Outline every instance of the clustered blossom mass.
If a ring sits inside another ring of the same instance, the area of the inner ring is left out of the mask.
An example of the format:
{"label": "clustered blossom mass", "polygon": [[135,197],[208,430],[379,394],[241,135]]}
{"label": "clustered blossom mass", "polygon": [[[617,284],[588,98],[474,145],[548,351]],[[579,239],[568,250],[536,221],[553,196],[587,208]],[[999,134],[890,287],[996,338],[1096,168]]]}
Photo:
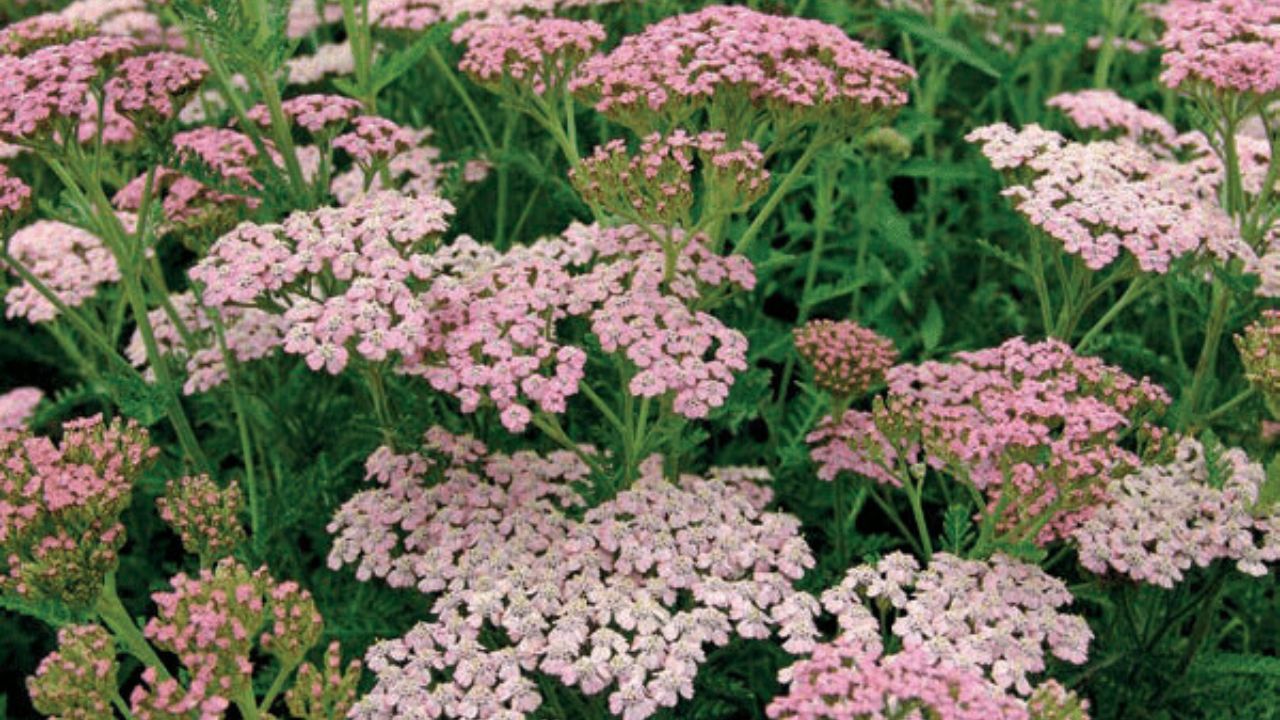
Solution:
{"label": "clustered blossom mass", "polygon": [[1216,0],[1209,2],[1194,0],[1173,0],[1159,13],[1167,28],[1159,43],[1166,50],[1161,59],[1165,67],[1160,79],[1171,88],[1184,88],[1197,82],[1216,90],[1267,96],[1280,90],[1280,34],[1276,31],[1280,20],[1280,7],[1267,0]]}
{"label": "clustered blossom mass", "polygon": [[883,381],[885,373],[897,362],[897,352],[891,341],[852,321],[814,320],[795,330],[794,337],[797,351],[813,369],[817,386],[840,397],[846,397],[866,392]]}
{"label": "clustered blossom mass", "polygon": [[[93,297],[101,287],[120,281],[121,277],[116,259],[97,236],[83,229],[54,220],[38,220],[15,232],[9,240],[9,253],[67,307],[77,308]],[[11,288],[5,295],[6,318],[21,317],[32,323],[50,322],[59,316],[59,311],[51,300],[26,281]]]}

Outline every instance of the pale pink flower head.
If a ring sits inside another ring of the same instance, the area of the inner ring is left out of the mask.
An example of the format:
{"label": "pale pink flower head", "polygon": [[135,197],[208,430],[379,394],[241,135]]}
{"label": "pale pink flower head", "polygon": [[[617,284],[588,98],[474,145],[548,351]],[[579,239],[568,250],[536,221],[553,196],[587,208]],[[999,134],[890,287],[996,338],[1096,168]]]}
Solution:
{"label": "pale pink flower head", "polygon": [[173,119],[187,97],[196,91],[208,73],[209,67],[201,60],[173,52],[155,52],[128,58],[119,64],[105,87],[106,96],[119,112],[138,119],[140,125],[146,125],[148,120],[156,119],[161,121]]}
{"label": "pale pink flower head", "polygon": [[58,630],[58,648],[42,660],[33,676],[27,679],[28,692],[36,710],[45,715],[63,718],[106,718],[114,716],[111,699],[116,695],[118,667],[115,640],[105,629],[96,624],[64,626]]}
{"label": "pale pink flower head", "polygon": [[0,431],[13,431],[22,430],[26,428],[37,407],[44,397],[43,391],[34,387],[21,387],[9,391],[0,395]]}
{"label": "pale pink flower head", "polygon": [[344,151],[370,175],[372,169],[380,168],[395,157],[413,148],[418,142],[418,138],[412,129],[400,126],[393,122],[382,117],[362,115],[351,120],[351,129],[336,138],[333,142],[333,147]]}
{"label": "pale pink flower head", "polygon": [[813,368],[816,385],[839,397],[855,396],[866,392],[883,381],[884,375],[897,361],[897,352],[891,341],[852,321],[814,320],[793,331],[797,353]]}
{"label": "pale pink flower head", "polygon": [[1172,124],[1162,116],[1144,109],[1110,90],[1084,90],[1059,94],[1046,101],[1047,106],[1062,111],[1075,126],[1082,130],[1093,130],[1105,134],[1118,134],[1136,142],[1149,146],[1162,146],[1172,149],[1178,145],[1178,133]]}
{"label": "pale pink flower head", "polygon": [[869,605],[887,610],[890,631],[901,640],[905,652],[920,652],[930,659],[984,674],[1000,691],[1013,691],[1024,698],[1034,692],[1029,676],[1045,672],[1048,654],[1073,664],[1085,664],[1092,633],[1085,619],[1062,611],[1074,599],[1066,584],[1036,566],[998,554],[986,560],[968,560],[946,553],[935,553],[927,567],[921,568],[913,557],[895,551],[875,564],[852,568],[840,584],[822,593],[822,606],[837,616],[844,634],[854,641],[878,642],[880,633]]}
{"label": "pale pink flower head", "polygon": [[369,21],[372,28],[396,33],[415,34],[451,18],[447,0],[372,0],[369,4]]}
{"label": "pale pink flower head", "polygon": [[99,416],[64,423],[61,442],[0,429],[0,559],[0,592],[12,593],[30,601],[58,600],[76,609],[89,608],[98,597],[106,575],[117,568],[119,551],[125,541],[125,530],[119,518],[130,500],[133,484],[156,455],[144,430],[135,424],[116,421],[108,424]]}
{"label": "pale pink flower head", "polygon": [[1268,472],[1239,449],[1217,450],[1212,455],[1198,442],[1187,438],[1178,445],[1173,459],[1165,464],[1145,466],[1139,472],[1111,482],[1107,502],[1071,534],[1079,548],[1080,565],[1095,573],[1124,576],[1132,580],[1172,589],[1191,567],[1205,567],[1218,560],[1233,560],[1240,571],[1257,577],[1267,573],[1266,564],[1280,560],[1279,514],[1274,507],[1259,505]]}
{"label": "pale pink flower head", "polygon": [[881,50],[869,50],[835,26],[813,20],[769,15],[739,6],[718,5],[656,22],[639,34],[626,37],[613,51],[584,61],[570,86],[601,113],[642,132],[683,123],[703,108],[718,103],[738,107],[744,100],[781,118],[851,122],[896,109],[908,101],[904,87],[916,73]]}
{"label": "pale pink flower head", "polygon": [[[79,308],[96,295],[102,287],[119,281],[121,277],[115,258],[98,237],[83,229],[52,220],[38,220],[17,231],[9,240],[9,252],[69,308]],[[59,312],[53,303],[33,286],[24,282],[11,288],[5,296],[6,318],[23,318],[32,323],[50,322],[58,318]]]}
{"label": "pale pink flower head", "polygon": [[[350,121],[361,112],[362,106],[358,101],[344,96],[320,94],[305,94],[285,100],[282,104],[282,111],[289,122],[303,129],[314,136],[329,136],[340,131]],[[249,119],[264,128],[269,127],[272,121],[266,105],[260,104],[250,109],[247,113]]]}
{"label": "pale pink flower head", "polygon": [[832,642],[820,645],[806,658],[782,671],[782,681],[790,684],[787,693],[775,698],[766,709],[767,717],[779,720],[876,720],[898,716],[901,710],[909,708],[913,715],[901,717],[939,718],[950,720],[1029,720],[1030,716],[1024,702],[997,686],[974,669],[955,665],[918,648],[904,650],[892,655],[884,655],[879,642],[841,637]]}
{"label": "pale pink flower head", "polygon": [[1280,7],[1269,0],[1173,0],[1159,12],[1167,27],[1160,43],[1165,51],[1163,58],[1165,69],[1159,78],[1167,87],[1190,90],[1199,85],[1210,91],[1237,93],[1258,96],[1271,96],[1280,90]]}
{"label": "pale pink flower head", "polygon": [[478,83],[501,92],[507,85],[540,95],[559,92],[566,84],[575,69],[607,37],[603,26],[593,21],[577,21],[558,18],[529,19],[517,16],[498,20],[472,20],[459,27],[453,34],[453,42],[467,45],[458,67]]}
{"label": "pale pink flower head", "polygon": [[102,80],[105,70],[135,49],[137,44],[128,38],[105,36],[95,36],[63,44],[44,47],[22,58],[8,55],[0,56],[0,76],[4,81],[0,85],[0,139],[16,142],[45,139],[56,132],[63,136],[74,136],[91,90]]}
{"label": "pale pink flower head", "polygon": [[31,195],[31,188],[19,177],[12,175],[7,165],[0,164],[0,221],[7,221],[23,213],[30,207]]}
{"label": "pale pink flower head", "polygon": [[289,84],[293,86],[313,85],[329,77],[351,75],[355,70],[355,63],[350,42],[328,43],[320,45],[312,55],[297,55],[288,59],[285,64]]}
{"label": "pale pink flower head", "polygon": [[977,129],[966,138],[978,144],[996,169],[1008,172],[1010,183],[1004,192],[1027,221],[1060,242],[1066,252],[1079,257],[1090,270],[1101,270],[1119,259],[1124,250],[1144,272],[1167,273],[1175,259],[1231,246],[1239,234],[1232,220],[1220,207],[1215,186],[1194,166],[1161,156],[1136,143],[1127,140],[1075,143],[1033,124],[1018,132],[1003,123]]}

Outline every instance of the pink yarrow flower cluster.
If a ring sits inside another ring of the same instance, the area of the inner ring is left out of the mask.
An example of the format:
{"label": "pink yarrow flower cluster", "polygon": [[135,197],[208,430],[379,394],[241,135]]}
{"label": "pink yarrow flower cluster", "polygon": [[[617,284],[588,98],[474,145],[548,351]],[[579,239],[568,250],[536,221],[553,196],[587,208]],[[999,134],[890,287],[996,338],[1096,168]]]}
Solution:
{"label": "pink yarrow flower cluster", "polygon": [[54,132],[75,134],[92,88],[102,77],[107,68],[136,48],[136,43],[129,39],[120,37],[95,36],[63,44],[45,47],[21,58],[8,55],[0,56],[0,76],[6,80],[0,86],[0,138],[11,142],[46,140]]}
{"label": "pink yarrow flower cluster", "polygon": [[508,82],[539,95],[565,87],[573,71],[607,37],[603,26],[593,21],[577,21],[558,18],[529,19],[518,16],[496,20],[472,20],[459,27],[453,34],[453,42],[467,46],[458,68],[480,84],[498,89]]}
{"label": "pink yarrow flower cluster", "polygon": [[11,174],[9,169],[6,165],[0,164],[0,221],[8,220],[22,213],[30,206],[31,194],[31,189],[22,179]]}
{"label": "pink yarrow flower cluster", "polygon": [[1029,222],[1062,243],[1066,251],[1081,258],[1088,269],[1101,270],[1117,260],[1126,249],[1144,272],[1166,273],[1174,259],[1207,251],[1227,255],[1237,242],[1237,228],[1218,203],[1215,185],[1193,166],[1162,158],[1135,143],[1125,141],[1069,142],[1060,135],[1031,125],[1018,132],[1003,123],[977,129],[966,138],[978,144],[996,169],[1010,172],[1011,184],[1003,192]]}
{"label": "pink yarrow flower cluster", "polygon": [[440,161],[441,150],[428,143],[434,132],[429,128],[412,130],[415,138],[412,148],[393,157],[384,168],[370,176],[357,166],[334,176],[330,184],[330,191],[339,205],[349,205],[367,192],[375,192],[383,190],[396,190],[408,196],[439,195],[441,190],[441,182],[454,164]]}
{"label": "pink yarrow flower cluster", "polygon": [[[596,148],[593,154],[571,170],[570,177],[585,200],[637,222],[689,227],[694,224],[690,215],[699,194],[707,205],[723,213],[743,211],[769,190],[770,173],[764,168],[765,158],[758,146],[747,140],[733,146],[723,132],[705,132],[694,135],[677,130],[665,136],[655,133],[645,137],[633,156],[624,140],[618,139]],[[695,178],[700,179],[696,195]],[[694,174],[700,166],[701,175]]]}
{"label": "pink yarrow flower cluster", "polygon": [[243,496],[234,480],[223,489],[206,475],[179,478],[166,483],[165,492],[156,502],[159,515],[179,536],[186,551],[198,557],[205,566],[232,554],[245,540],[244,528],[237,517],[244,505]]}
{"label": "pink yarrow flower cluster", "polygon": [[1017,337],[995,348],[957,354],[955,363],[930,362],[895,367],[887,373],[888,393],[871,412],[852,410],[836,422],[829,418],[808,438],[822,479],[832,480],[839,472],[854,471],[886,484],[900,485],[899,465],[922,463],[982,492],[989,501],[988,513],[1001,508],[1000,526],[1020,540],[1049,541],[1069,535],[1105,498],[1106,483],[1135,471],[1142,464],[1138,455],[1121,444],[1122,437],[1157,440],[1162,434],[1150,421],[1170,403],[1166,393],[1146,379],[1138,380],[1094,358],[1079,355],[1057,339],[1031,344]]}
{"label": "pink yarrow flower cluster", "polygon": [[0,395],[0,432],[7,431],[16,431],[25,429],[37,407],[44,397],[43,391],[34,387],[21,387],[9,391]]}
{"label": "pink yarrow flower cluster", "polygon": [[47,46],[64,44],[93,34],[93,28],[87,23],[62,16],[55,13],[42,13],[9,24],[0,31],[0,53],[17,56],[23,56]]}
{"label": "pink yarrow flower cluster", "polygon": [[59,600],[79,609],[90,606],[99,595],[105,576],[115,569],[126,531],[119,518],[130,500],[133,483],[156,454],[145,431],[132,423],[105,423],[100,416],[64,423],[61,442],[0,429],[0,559],[0,592],[13,593],[29,600]]}
{"label": "pink yarrow flower cluster", "polygon": [[[38,220],[17,231],[9,240],[9,251],[13,258],[31,273],[67,307],[77,308],[93,297],[102,287],[119,281],[121,277],[115,258],[98,237],[80,228],[53,220]],[[11,288],[5,295],[6,318],[23,318],[32,323],[50,322],[58,318],[59,311],[52,301],[30,284],[24,282]]]}
{"label": "pink yarrow flower cluster", "polygon": [[1267,472],[1261,465],[1251,462],[1242,450],[1230,449],[1213,458],[1200,443],[1189,439],[1178,445],[1174,459],[1166,464],[1145,467],[1136,473],[1112,482],[1108,490],[1109,501],[1073,532],[1082,567],[1099,574],[1117,573],[1141,582],[1172,588],[1192,566],[1206,567],[1218,559],[1234,560],[1241,571],[1254,576],[1266,575],[1266,563],[1280,561],[1280,514],[1274,508],[1259,506]]}
{"label": "pink yarrow flower cluster", "polygon": [[1058,94],[1047,101],[1046,106],[1062,111],[1077,128],[1084,130],[1095,130],[1101,133],[1118,133],[1131,140],[1150,147],[1162,145],[1172,149],[1180,144],[1179,135],[1173,125],[1163,117],[1147,110],[1109,90],[1085,90]]}
{"label": "pink yarrow flower cluster", "polygon": [[839,397],[849,397],[864,393],[882,382],[885,374],[897,361],[897,352],[891,341],[852,321],[814,320],[793,331],[797,353],[813,368],[817,386]]}
{"label": "pink yarrow flower cluster", "polygon": [[852,568],[840,584],[822,593],[822,606],[836,617],[846,641],[868,643],[880,641],[879,621],[866,604],[877,603],[892,609],[891,632],[902,641],[905,652],[919,652],[936,661],[985,674],[1000,691],[1012,690],[1024,697],[1034,692],[1028,676],[1045,671],[1048,654],[1077,665],[1086,662],[1092,632],[1084,619],[1061,611],[1074,600],[1065,583],[1037,567],[999,554],[985,561],[966,560],[947,553],[936,553],[923,569],[914,557],[895,551],[874,564]]}
{"label": "pink yarrow flower cluster", "polygon": [[[287,99],[282,104],[282,111],[286,119],[314,136],[338,132],[362,111],[362,106],[359,101],[344,96],[321,94],[306,94]],[[267,105],[258,104],[246,112],[247,118],[264,128],[271,126],[271,119]]]}
{"label": "pink yarrow flower cluster", "polygon": [[626,38],[613,51],[586,60],[570,86],[599,111],[632,126],[653,129],[655,116],[678,123],[709,103],[730,102],[739,96],[784,117],[849,119],[899,107],[907,101],[904,86],[916,73],[884,52],[868,49],[834,26],[813,20],[764,14],[739,6],[711,6],[700,11],[668,18]]}
{"label": "pink yarrow flower cluster", "polygon": [[360,680],[363,664],[358,660],[353,660],[343,669],[340,643],[332,642],[326,650],[322,664],[316,666],[307,661],[299,668],[292,687],[285,694],[285,702],[291,716],[303,720],[329,720],[348,717],[357,699],[357,687]]}
{"label": "pink yarrow flower cluster", "polygon": [[[673,484],[660,477],[660,461],[645,463],[640,481],[612,500],[571,521],[562,510],[582,503],[571,487],[589,471],[576,454],[490,453],[476,441],[435,430],[427,435],[432,454],[399,456],[383,449],[370,458],[369,471],[384,487],[360,494],[341,509],[329,529],[335,534],[331,565],[358,564],[358,577],[383,576],[394,586],[412,585],[435,596],[432,621],[422,623],[403,638],[374,646],[366,659],[380,682],[355,708],[355,718],[517,717],[536,709],[542,700],[529,673],[537,670],[591,695],[607,692],[612,714],[641,719],[692,695],[693,679],[709,645],[724,645],[732,635],[761,639],[780,632],[792,652],[812,647],[817,601],[790,586],[814,562],[792,517],[763,511],[768,494],[736,490],[752,482],[740,475],[732,483],[686,476]],[[493,644],[478,631],[485,622],[503,630],[510,643]]]}
{"label": "pink yarrow flower cluster", "polygon": [[[432,277],[428,252],[447,227],[446,218],[454,212],[450,203],[434,196],[408,197],[397,193],[383,192],[369,195],[346,207],[294,213],[281,224],[259,225],[246,223],[219,239],[189,274],[204,286],[203,303],[217,309],[266,303],[281,306],[285,326],[284,351],[305,357],[311,369],[339,373],[348,363],[353,353],[372,362],[381,362],[394,352],[411,359],[421,353],[423,328],[431,325],[425,307],[409,284]],[[328,287],[324,279],[330,276],[338,287]]]}
{"label": "pink yarrow flower cluster", "polygon": [[780,679],[789,685],[789,692],[774,699],[767,708],[768,717],[780,720],[879,720],[898,717],[937,718],[941,720],[1028,720],[1030,716],[1024,702],[1000,689],[975,670],[952,665],[919,648],[885,656],[879,642],[841,637],[833,642],[820,645],[805,659],[783,671]]}
{"label": "pink yarrow flower cluster", "polygon": [[68,625],[58,630],[58,648],[42,660],[33,676],[27,678],[27,686],[32,703],[37,711],[48,716],[70,720],[84,720],[113,717],[112,699],[117,691],[118,664],[116,658],[115,639],[98,624]]}
{"label": "pink yarrow flower cluster", "polygon": [[106,96],[117,111],[133,117],[169,120],[175,116],[185,97],[195,92],[208,73],[209,67],[201,60],[173,52],[155,52],[128,58],[119,64],[105,87]]}
{"label": "pink yarrow flower cluster", "polygon": [[1248,381],[1264,393],[1267,398],[1280,398],[1280,310],[1269,309],[1263,311],[1259,319],[1249,325],[1241,335],[1237,335],[1235,339]]}
{"label": "pink yarrow flower cluster", "polygon": [[[162,354],[185,361],[187,378],[182,390],[189,395],[207,392],[228,381],[227,355],[242,363],[264,358],[276,352],[283,344],[288,325],[284,318],[257,308],[229,306],[213,311],[201,305],[190,291],[169,297],[170,307],[185,327],[187,336],[174,323],[167,308],[158,308],[148,313],[158,347]],[[145,368],[148,379],[154,379],[141,332],[135,330],[125,354],[136,367]],[[214,317],[221,322],[221,339]]]}
{"label": "pink yarrow flower cluster", "polygon": [[1165,69],[1160,78],[1168,87],[1185,89],[1200,84],[1211,90],[1269,96],[1280,90],[1280,7],[1267,0],[1173,0],[1158,13],[1167,27],[1159,43],[1166,50],[1162,58]]}

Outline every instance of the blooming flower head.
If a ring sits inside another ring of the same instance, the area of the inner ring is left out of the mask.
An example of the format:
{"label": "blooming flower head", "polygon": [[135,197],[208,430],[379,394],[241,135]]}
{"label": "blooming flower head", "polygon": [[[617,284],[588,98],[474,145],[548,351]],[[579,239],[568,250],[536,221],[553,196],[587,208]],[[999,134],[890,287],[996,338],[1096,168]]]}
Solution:
{"label": "blooming flower head", "polygon": [[1173,0],[1158,13],[1167,26],[1160,42],[1165,51],[1162,59],[1165,69],[1160,78],[1167,87],[1188,90],[1202,87],[1208,90],[1266,97],[1280,91],[1280,7],[1266,0]]}
{"label": "blooming flower head", "polygon": [[[739,493],[736,488],[751,482],[745,474],[735,473],[735,484],[685,475],[675,483],[662,479],[660,458],[643,464],[641,479],[626,492],[572,520],[563,510],[582,504],[572,485],[589,471],[576,454],[491,453],[475,441],[435,430],[428,434],[429,452],[399,457],[384,448],[369,459],[369,471],[383,486],[356,496],[341,509],[329,529],[336,535],[330,565],[357,564],[357,577],[384,576],[392,586],[411,586],[436,595],[431,618],[402,638],[375,645],[366,658],[379,683],[357,703],[353,718],[393,718],[415,711],[429,717],[496,717],[533,711],[542,701],[529,674],[536,670],[590,695],[607,693],[611,713],[641,719],[692,695],[697,666],[706,659],[704,645],[724,645],[731,637],[764,638],[780,633],[791,652],[813,647],[816,600],[790,586],[813,562],[794,518],[762,510],[759,493]],[[496,643],[479,633],[485,622],[501,629],[509,642]]]}
{"label": "blooming flower head", "polygon": [[1074,599],[1064,583],[1035,566],[997,554],[987,561],[966,560],[947,553],[935,553],[927,568],[920,568],[914,557],[894,552],[873,565],[854,567],[840,584],[822,593],[822,606],[835,615],[850,642],[879,642],[877,622],[865,603],[874,602],[891,609],[891,632],[901,640],[905,651],[921,652],[935,661],[984,673],[1001,691],[1012,689],[1025,698],[1033,692],[1028,675],[1045,671],[1047,653],[1074,664],[1084,664],[1092,632],[1084,619],[1060,611]]}
{"label": "blooming flower head", "polygon": [[1258,577],[1268,572],[1264,563],[1280,560],[1280,514],[1272,508],[1259,506],[1268,473],[1236,448],[1211,458],[1202,444],[1188,439],[1179,444],[1172,462],[1144,467],[1137,473],[1111,482],[1107,502],[1073,532],[1082,567],[1099,574],[1115,573],[1138,581],[1171,588],[1183,579],[1185,571],[1193,566],[1205,567],[1219,559],[1233,559],[1241,571]]}
{"label": "blooming flower head", "polygon": [[638,223],[690,227],[694,225],[691,214],[697,200],[701,198],[703,211],[727,214],[746,210],[769,189],[770,173],[764,169],[765,158],[758,146],[748,140],[733,146],[722,132],[705,132],[692,136],[682,129],[665,136],[655,133],[644,138],[635,154],[630,153],[624,140],[614,140],[600,147],[571,171],[571,179],[585,200]]}
{"label": "blooming flower head", "polygon": [[68,625],[58,630],[58,649],[44,658],[33,675],[27,679],[27,686],[33,704],[40,713],[69,720],[111,717],[114,713],[111,702],[117,691],[117,678],[118,666],[116,659],[115,639],[98,624]]}
{"label": "blooming flower head", "polygon": [[158,515],[179,535],[186,551],[199,557],[202,565],[210,565],[214,561],[230,555],[245,539],[244,529],[237,517],[243,506],[243,497],[235,481],[222,489],[206,475],[170,480],[166,485],[164,495],[157,499]]}
{"label": "blooming flower head", "polygon": [[6,80],[0,87],[0,139],[15,142],[45,140],[53,133],[74,136],[91,90],[102,78],[105,70],[137,47],[134,41],[123,37],[94,36],[63,44],[44,47],[24,57],[0,56],[0,75]]}
{"label": "blooming flower head", "polygon": [[1238,233],[1232,220],[1219,205],[1214,184],[1194,167],[1164,158],[1131,141],[1070,142],[1033,124],[1018,132],[1001,123],[970,132],[966,139],[980,144],[995,169],[1011,172],[1012,181],[1004,193],[1029,222],[1062,243],[1066,252],[1079,257],[1090,270],[1101,270],[1117,260],[1124,249],[1144,272],[1167,273],[1174,260],[1206,250],[1221,254],[1236,241]]}
{"label": "blooming flower head", "polygon": [[23,56],[48,46],[63,44],[90,36],[93,32],[93,27],[87,23],[73,19],[54,13],[42,13],[7,25],[0,33],[0,53],[8,55]]}
{"label": "blooming flower head", "polygon": [[[291,123],[304,129],[313,136],[322,136],[340,131],[346,124],[360,113],[362,106],[358,101],[343,96],[319,94],[306,94],[284,100],[281,108],[286,119]],[[247,118],[265,129],[270,126],[271,120],[267,105],[260,104],[247,111]]]}
{"label": "blooming flower head", "polygon": [[0,590],[31,600],[59,600],[79,609],[91,605],[101,590],[104,577],[115,569],[125,530],[119,519],[130,499],[133,483],[156,454],[144,429],[117,421],[107,424],[98,416],[64,423],[61,443],[12,431],[0,431],[0,558]]}
{"label": "blooming flower head", "polygon": [[883,381],[885,372],[897,362],[897,352],[891,341],[852,321],[814,320],[795,330],[794,335],[797,352],[813,368],[816,384],[836,396],[847,397],[864,393]]}
{"label": "blooming flower head", "polygon": [[331,76],[347,76],[355,72],[355,63],[350,42],[328,43],[320,45],[312,55],[297,55],[286,60],[285,67],[289,84],[295,86],[313,85]]}
{"label": "blooming flower head", "polygon": [[358,165],[334,176],[329,189],[339,205],[348,205],[366,193],[384,190],[396,190],[408,196],[438,195],[441,191],[441,183],[453,165],[440,160],[441,150],[429,142],[433,134],[430,128],[412,130],[416,140],[410,149],[395,156],[387,164],[385,168],[369,176]]}
{"label": "blooming flower head", "polygon": [[333,147],[344,151],[370,175],[393,158],[417,145],[418,138],[412,129],[402,127],[384,118],[373,116],[358,116],[351,121],[351,129],[334,140]]}
{"label": "blooming flower head", "polygon": [[808,19],[768,15],[739,6],[715,6],[658,21],[639,34],[624,38],[613,51],[584,61],[570,86],[602,113],[643,133],[681,125],[705,107],[715,104],[735,106],[748,102],[783,120],[824,119],[845,123],[897,108],[908,100],[903,87],[915,73],[882,51],[867,49],[834,26]]}
{"label": "blooming flower head", "polygon": [[907,650],[891,655],[884,655],[879,643],[841,637],[831,643],[821,645],[808,657],[783,671],[783,681],[790,683],[788,692],[772,701],[767,709],[768,717],[783,720],[875,720],[897,716],[909,708],[913,717],[944,718],[948,720],[1026,720],[1030,717],[1024,703],[995,685],[971,668],[957,667],[920,649]]}
{"label": "blooming flower head", "polygon": [[1110,90],[1085,90],[1058,94],[1047,101],[1046,106],[1062,111],[1077,128],[1084,130],[1095,130],[1101,133],[1116,133],[1147,146],[1160,145],[1173,149],[1178,143],[1178,133],[1172,124],[1162,116],[1144,109]]}
{"label": "blooming flower head", "polygon": [[149,119],[169,120],[174,117],[188,95],[195,92],[210,70],[202,60],[171,52],[154,52],[128,58],[117,66],[105,87],[106,96],[118,111],[139,119],[144,126]]}
{"label": "blooming flower head", "polygon": [[557,18],[529,19],[519,16],[500,20],[472,20],[459,27],[453,34],[453,42],[466,44],[466,51],[458,67],[478,83],[499,91],[508,83],[540,95],[563,89],[575,68],[607,37],[603,26],[593,21],[577,21]]}
{"label": "blooming flower head", "polygon": [[0,394],[0,431],[15,431],[24,429],[39,404],[44,397],[44,393],[40,389],[32,387],[22,387]]}
{"label": "blooming flower head", "polygon": [[918,365],[900,365],[887,372],[888,394],[871,412],[849,411],[843,419],[828,420],[810,436],[814,459],[823,464],[819,476],[828,480],[843,471],[855,471],[887,484],[901,484],[897,467],[921,463],[972,484],[990,501],[986,512],[1000,512],[1000,527],[1018,539],[1045,542],[1068,535],[1105,497],[1106,483],[1138,469],[1141,458],[1119,442],[1125,436],[1156,440],[1162,433],[1150,421],[1169,404],[1168,395],[1146,379],[1138,380],[1094,358],[1080,356],[1056,339],[1032,344],[1016,337],[993,349],[956,354],[957,363],[928,362]]}
{"label": "blooming flower head", "polygon": [[[118,282],[121,276],[115,258],[98,237],[83,229],[52,220],[39,220],[17,231],[9,241],[9,252],[67,306],[73,308],[79,307],[95,295],[102,286]],[[60,313],[54,304],[34,287],[24,282],[11,288],[5,296],[6,318],[21,317],[32,323],[48,322],[56,319]]]}
{"label": "blooming flower head", "polygon": [[0,164],[0,221],[8,221],[21,214],[30,207],[31,189],[24,181],[10,173],[9,169],[6,165]]}

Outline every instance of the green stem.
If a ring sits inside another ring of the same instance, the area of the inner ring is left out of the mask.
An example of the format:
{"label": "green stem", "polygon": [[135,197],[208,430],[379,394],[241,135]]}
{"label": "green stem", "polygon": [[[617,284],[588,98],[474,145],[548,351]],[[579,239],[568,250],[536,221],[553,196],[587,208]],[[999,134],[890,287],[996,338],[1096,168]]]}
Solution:
{"label": "green stem", "polygon": [[508,208],[510,189],[510,168],[506,158],[510,148],[517,125],[518,115],[508,111],[505,122],[502,139],[502,157],[490,159],[497,164],[497,205],[495,215],[495,246],[501,251],[506,251],[511,246],[506,237]]}
{"label": "green stem", "polygon": [[768,199],[749,227],[733,246],[733,254],[747,254],[751,251],[753,243],[784,198],[802,177],[819,152],[830,144],[823,139],[815,137]]}
{"label": "green stem", "polygon": [[257,706],[257,710],[260,715],[268,713],[272,705],[284,686],[286,681],[297,666],[297,662],[287,666],[282,665],[272,684],[268,689],[262,700]]}
{"label": "green stem", "polygon": [[1042,244],[1038,238],[1031,237],[1031,268],[1034,285],[1041,312],[1041,317],[1045,335],[1050,335],[1054,329],[1052,308],[1042,255]]}
{"label": "green stem", "polygon": [[1085,352],[1090,344],[1110,323],[1114,321],[1125,308],[1139,297],[1146,289],[1149,283],[1148,275],[1143,274],[1134,279],[1119,300],[1111,306],[1099,321],[1090,329],[1076,346],[1077,352]]}
{"label": "green stem", "polygon": [[261,516],[253,450],[248,424],[248,418],[240,391],[237,361],[231,353],[225,339],[225,331],[220,318],[214,313],[213,323],[220,351],[228,372],[228,378],[238,435],[244,462],[246,477],[246,486],[250,515],[250,526],[255,550],[260,549],[263,538],[261,532]]}
{"label": "green stem", "polygon": [[429,56],[458,96],[474,123],[482,139],[485,146],[491,153],[495,152],[497,147],[483,115],[479,110],[466,88],[457,75],[446,61],[436,45],[432,45],[427,52]]}
{"label": "green stem", "polygon": [[155,651],[137,626],[120,600],[116,591],[116,582],[114,573],[107,576],[103,589],[94,606],[94,610],[98,616],[129,653],[149,667],[154,668],[162,680],[171,679],[171,675]]}
{"label": "green stem", "polygon": [[1215,409],[1207,414],[1204,419],[1204,423],[1207,425],[1215,421],[1236,408],[1253,397],[1256,393],[1255,387],[1249,387]]}
{"label": "green stem", "polygon": [[903,486],[907,493],[917,531],[919,535],[923,552],[923,559],[927,564],[933,553],[931,538],[923,512],[922,497],[923,483],[918,486],[908,481]]}
{"label": "green stem", "polygon": [[1221,340],[1225,331],[1227,316],[1230,307],[1231,295],[1221,280],[1215,277],[1213,284],[1213,293],[1212,308],[1201,351],[1192,382],[1181,416],[1179,427],[1185,430],[1195,418],[1203,398],[1208,380],[1215,365]]}
{"label": "green stem", "polygon": [[267,108],[271,121],[271,130],[277,149],[284,158],[293,196],[297,198],[308,198],[311,194],[305,180],[292,139],[290,126],[282,108],[282,101],[275,80],[260,68],[256,74],[262,89],[264,103]]}

